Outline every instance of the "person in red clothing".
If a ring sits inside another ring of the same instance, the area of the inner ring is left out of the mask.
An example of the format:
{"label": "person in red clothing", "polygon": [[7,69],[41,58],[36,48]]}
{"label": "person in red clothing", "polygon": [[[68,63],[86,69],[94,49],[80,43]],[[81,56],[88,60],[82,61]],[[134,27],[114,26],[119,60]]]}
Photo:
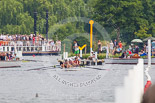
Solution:
{"label": "person in red clothing", "polygon": [[33,35],[33,46],[35,43],[35,35]]}
{"label": "person in red clothing", "polygon": [[132,53],[129,49],[128,51],[129,55],[132,54]]}
{"label": "person in red clothing", "polygon": [[80,63],[77,57],[76,57],[74,61],[74,66],[79,66],[80,64]]}
{"label": "person in red clothing", "polygon": [[129,59],[132,53],[128,48],[126,55],[127,53],[127,56]]}
{"label": "person in red clothing", "polygon": [[122,43],[121,40],[118,44],[121,50],[122,50]]}

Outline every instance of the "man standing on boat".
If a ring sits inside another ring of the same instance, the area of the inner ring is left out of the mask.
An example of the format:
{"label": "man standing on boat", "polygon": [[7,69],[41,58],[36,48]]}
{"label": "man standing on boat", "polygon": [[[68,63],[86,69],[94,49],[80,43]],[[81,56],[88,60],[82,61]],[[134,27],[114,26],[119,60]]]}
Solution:
{"label": "man standing on boat", "polygon": [[79,54],[79,45],[76,40],[74,40],[74,44],[73,48],[75,49],[75,52],[74,52],[76,56],[76,58]]}

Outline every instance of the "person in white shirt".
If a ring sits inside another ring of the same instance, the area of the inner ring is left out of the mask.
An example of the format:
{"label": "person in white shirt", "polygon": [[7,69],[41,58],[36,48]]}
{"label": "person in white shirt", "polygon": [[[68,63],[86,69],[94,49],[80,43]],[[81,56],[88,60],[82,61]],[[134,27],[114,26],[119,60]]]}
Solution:
{"label": "person in white shirt", "polygon": [[74,41],[74,47],[72,47],[76,50],[75,51],[74,53],[76,54],[76,58],[78,54],[79,56],[79,45],[75,39]]}
{"label": "person in white shirt", "polygon": [[60,51],[61,51],[61,41],[59,40],[57,41],[56,42],[57,46],[57,50]]}
{"label": "person in white shirt", "polygon": [[112,40],[111,39],[110,46],[110,53],[112,54],[113,53],[113,49],[114,45]]}
{"label": "person in white shirt", "polygon": [[55,46],[54,40],[52,40],[51,43],[50,43],[52,48],[50,49],[54,50],[54,46]]}

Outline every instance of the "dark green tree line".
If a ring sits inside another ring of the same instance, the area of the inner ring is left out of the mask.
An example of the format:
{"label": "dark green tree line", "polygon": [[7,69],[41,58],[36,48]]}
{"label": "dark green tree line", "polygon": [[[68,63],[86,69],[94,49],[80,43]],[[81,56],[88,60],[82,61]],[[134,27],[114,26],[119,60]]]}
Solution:
{"label": "dark green tree line", "polygon": [[[33,33],[34,16],[34,12],[37,12],[37,33],[44,34],[46,33],[46,11],[50,12],[49,13],[49,30],[55,25],[57,26],[54,28],[60,27],[58,31],[51,37],[53,38],[57,38],[61,40],[65,39],[68,36],[74,33],[89,33],[89,24],[78,22],[74,22],[63,25],[59,24],[59,22],[67,18],[71,17],[77,19],[77,17],[84,17],[92,19],[96,21],[104,27],[108,32],[112,39],[118,39],[122,40],[126,42],[130,42],[134,38],[139,38],[143,39],[149,36],[155,36],[155,0],[0,0],[0,33],[7,34],[28,34]],[[99,35],[97,38],[100,38],[100,35],[97,30],[94,28],[94,35]]]}
{"label": "dark green tree line", "polygon": [[[113,35],[115,34],[115,38],[118,39],[122,38],[121,39],[128,42],[134,38],[141,38],[141,39],[145,38],[149,36],[155,36],[155,32],[154,31],[155,29],[154,25],[155,21],[154,15],[155,16],[154,6],[155,2],[154,0],[95,0],[95,2],[93,6],[93,12],[95,12],[95,15],[94,13],[93,17],[96,21],[101,22],[104,27],[107,28],[108,32],[110,33],[112,37],[114,37]],[[114,32],[112,31],[115,31],[115,33]]]}

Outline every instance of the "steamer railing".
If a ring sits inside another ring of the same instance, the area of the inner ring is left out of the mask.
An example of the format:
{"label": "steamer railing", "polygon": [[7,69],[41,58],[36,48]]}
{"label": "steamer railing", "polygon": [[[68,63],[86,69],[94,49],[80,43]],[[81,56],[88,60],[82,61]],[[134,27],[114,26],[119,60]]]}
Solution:
{"label": "steamer railing", "polygon": [[24,51],[22,52],[29,51],[61,51],[61,42],[54,44],[49,43],[51,42],[43,41],[28,41],[24,40],[26,41],[0,41],[0,51],[3,52],[1,51],[5,52],[17,50],[18,51]]}

